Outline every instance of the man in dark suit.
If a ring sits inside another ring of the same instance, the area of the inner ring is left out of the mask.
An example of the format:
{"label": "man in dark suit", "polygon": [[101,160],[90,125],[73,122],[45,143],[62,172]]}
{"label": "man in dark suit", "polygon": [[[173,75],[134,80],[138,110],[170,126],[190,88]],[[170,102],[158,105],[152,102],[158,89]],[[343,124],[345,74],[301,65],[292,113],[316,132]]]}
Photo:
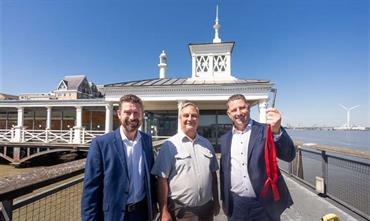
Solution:
{"label": "man in dark suit", "polygon": [[122,125],[114,131],[94,139],[90,147],[86,161],[84,183],[81,204],[81,210],[82,220],[105,220],[109,221],[113,220],[126,221],[143,221],[152,220],[153,210],[155,203],[153,190],[155,189],[154,185],[155,177],[149,174],[154,162],[154,157],[152,147],[152,137],[138,130],[142,123],[143,117],[143,104],[140,98],[131,94],[121,97],[119,107],[117,114]]}
{"label": "man in dark suit", "polygon": [[267,175],[264,157],[265,151],[265,144],[268,125],[271,125],[276,151],[276,156],[285,161],[292,161],[295,157],[296,150],[291,139],[285,130],[281,126],[281,116],[278,110],[274,108],[268,108],[266,112],[266,124],[258,123],[250,118],[250,104],[242,94],[231,95],[227,102],[227,113],[233,124],[233,129],[229,131],[220,138],[221,149],[220,172],[221,199],[224,212],[228,217],[230,221],[263,220],[280,220],[281,213],[288,207],[293,204],[291,197],[280,171],[276,171],[278,176],[277,183],[279,198],[275,200],[271,188],[268,189],[265,195],[261,194],[266,182]]}

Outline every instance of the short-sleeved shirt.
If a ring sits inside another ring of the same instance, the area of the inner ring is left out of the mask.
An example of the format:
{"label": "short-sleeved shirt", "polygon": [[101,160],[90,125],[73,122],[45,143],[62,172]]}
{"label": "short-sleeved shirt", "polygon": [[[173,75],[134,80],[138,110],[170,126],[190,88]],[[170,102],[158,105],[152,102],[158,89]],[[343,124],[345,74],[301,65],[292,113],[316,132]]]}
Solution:
{"label": "short-sleeved shirt", "polygon": [[213,147],[209,141],[203,137],[197,134],[194,141],[189,140],[184,133],[180,132],[167,140],[161,147],[154,165],[151,172],[154,175],[169,179],[169,197],[182,203],[189,206],[199,206],[203,205],[212,199],[212,173],[218,170],[219,168]]}

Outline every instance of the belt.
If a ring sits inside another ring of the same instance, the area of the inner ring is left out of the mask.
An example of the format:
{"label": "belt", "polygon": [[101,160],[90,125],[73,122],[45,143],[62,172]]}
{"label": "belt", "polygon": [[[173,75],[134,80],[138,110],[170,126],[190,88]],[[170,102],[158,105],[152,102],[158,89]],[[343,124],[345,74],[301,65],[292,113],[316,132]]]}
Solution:
{"label": "belt", "polygon": [[176,217],[179,219],[184,218],[184,216],[188,213],[201,217],[213,217],[213,200],[208,201],[208,202],[203,205],[190,207],[176,200],[169,199],[169,207],[171,215],[171,216]]}
{"label": "belt", "polygon": [[147,207],[146,202],[146,198],[144,198],[144,199],[138,202],[129,204],[126,205],[126,212],[130,212],[129,213],[136,211],[134,210],[142,209]]}
{"label": "belt", "polygon": [[175,207],[176,208],[181,208],[194,209],[201,208],[209,204],[212,204],[213,206],[213,201],[212,199],[210,200],[206,203],[202,205],[196,206],[188,206],[185,204],[179,201],[179,200],[168,198],[168,201],[171,206],[172,203]]}

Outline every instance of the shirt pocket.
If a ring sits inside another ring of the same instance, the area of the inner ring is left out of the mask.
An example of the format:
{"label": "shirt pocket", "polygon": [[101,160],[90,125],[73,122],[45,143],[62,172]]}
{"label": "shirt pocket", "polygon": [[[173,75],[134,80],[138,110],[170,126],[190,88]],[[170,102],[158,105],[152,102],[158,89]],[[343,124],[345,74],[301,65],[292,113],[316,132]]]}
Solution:
{"label": "shirt pocket", "polygon": [[213,161],[214,155],[209,149],[204,148],[200,148],[198,154],[199,152],[201,157],[202,155],[202,160],[201,160],[204,166],[208,166],[206,167],[210,169],[208,170],[214,171],[218,169],[218,168],[215,164],[214,159]]}
{"label": "shirt pocket", "polygon": [[176,160],[175,164],[176,170],[178,173],[189,171],[191,168],[191,157],[189,153],[184,152],[180,152],[175,155],[175,160]]}
{"label": "shirt pocket", "polygon": [[208,149],[204,148],[200,148],[199,151],[201,153],[206,157],[210,159],[213,158],[213,153]]}

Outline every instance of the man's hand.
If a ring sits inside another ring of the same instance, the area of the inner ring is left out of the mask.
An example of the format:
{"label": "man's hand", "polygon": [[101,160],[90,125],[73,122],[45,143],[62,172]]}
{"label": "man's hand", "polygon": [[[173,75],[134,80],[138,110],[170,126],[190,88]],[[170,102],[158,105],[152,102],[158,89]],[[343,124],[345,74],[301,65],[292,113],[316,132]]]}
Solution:
{"label": "man's hand", "polygon": [[270,125],[271,125],[273,134],[278,134],[280,133],[281,121],[281,115],[279,111],[275,108],[268,108],[266,111],[266,123]]}
{"label": "man's hand", "polygon": [[160,220],[163,221],[172,221],[172,218],[169,212],[167,211],[169,210],[163,210],[161,214]]}

